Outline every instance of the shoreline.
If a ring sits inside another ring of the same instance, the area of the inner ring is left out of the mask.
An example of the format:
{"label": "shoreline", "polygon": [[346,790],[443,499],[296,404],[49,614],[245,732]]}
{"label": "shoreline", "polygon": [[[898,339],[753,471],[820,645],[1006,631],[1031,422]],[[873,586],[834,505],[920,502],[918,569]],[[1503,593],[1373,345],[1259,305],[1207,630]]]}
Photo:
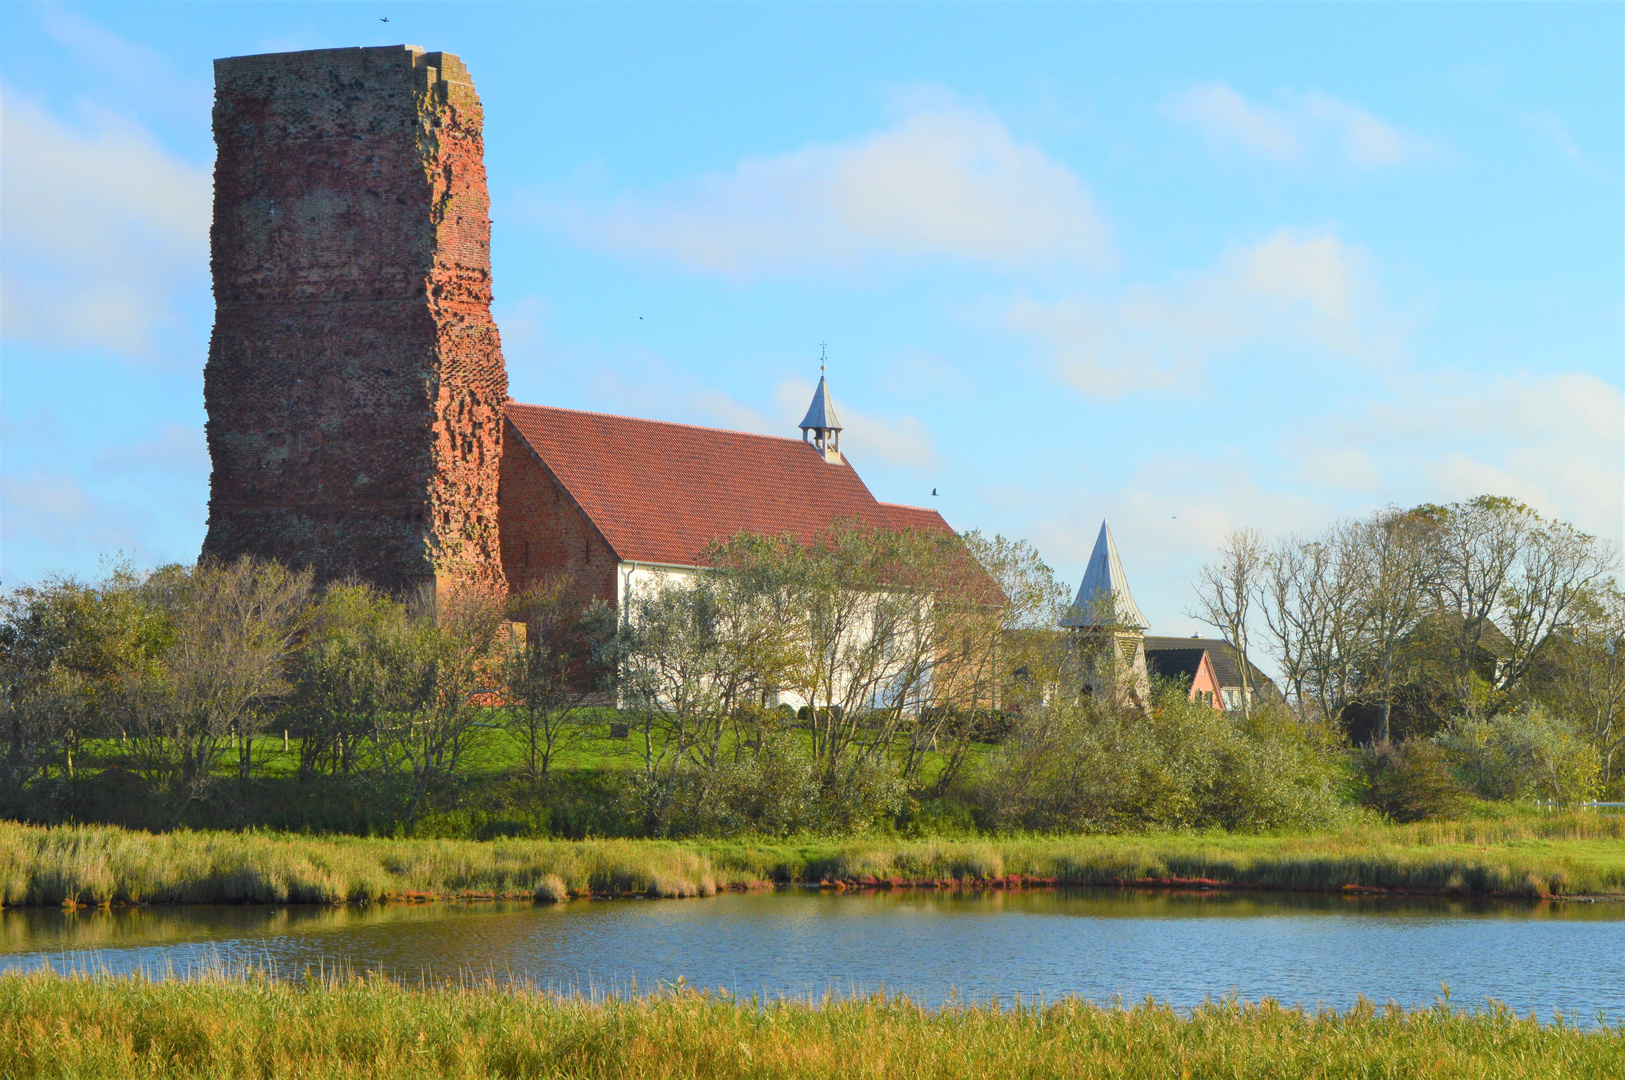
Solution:
{"label": "shoreline", "polygon": [[1439,899],[1515,901],[1531,904],[1554,903],[1625,903],[1625,893],[1531,895],[1516,891],[1478,892],[1455,890],[1348,885],[1332,888],[1309,885],[1232,882],[1201,878],[1161,878],[1098,883],[1063,882],[1055,879],[1013,875],[1008,878],[968,881],[929,879],[849,879],[777,882],[759,881],[727,884],[709,892],[671,894],[643,891],[573,893],[557,899],[540,898],[529,892],[416,892],[390,893],[363,900],[312,901],[250,900],[239,899],[81,902],[66,900],[56,904],[0,904],[0,912],[52,910],[83,911],[205,906],[333,908],[433,904],[526,903],[538,906],[581,900],[604,901],[702,899],[729,893],[812,891],[859,895],[895,892],[1047,892],[1073,890],[1114,890],[1166,894],[1282,893],[1353,898],[1409,897]]}

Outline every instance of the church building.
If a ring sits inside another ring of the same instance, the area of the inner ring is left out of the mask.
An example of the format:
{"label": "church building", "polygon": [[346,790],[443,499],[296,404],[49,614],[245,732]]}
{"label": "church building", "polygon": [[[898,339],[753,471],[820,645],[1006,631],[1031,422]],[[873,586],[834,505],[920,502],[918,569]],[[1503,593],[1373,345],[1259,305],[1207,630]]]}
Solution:
{"label": "church building", "polygon": [[565,576],[584,598],[597,597],[617,605],[654,575],[680,573],[702,567],[707,545],[743,532],[791,536],[808,544],[838,521],[857,521],[882,529],[952,532],[935,511],[878,501],[839,450],[841,427],[822,376],[797,440],[564,409],[510,403],[507,409],[498,503],[503,570],[510,589],[519,592]]}

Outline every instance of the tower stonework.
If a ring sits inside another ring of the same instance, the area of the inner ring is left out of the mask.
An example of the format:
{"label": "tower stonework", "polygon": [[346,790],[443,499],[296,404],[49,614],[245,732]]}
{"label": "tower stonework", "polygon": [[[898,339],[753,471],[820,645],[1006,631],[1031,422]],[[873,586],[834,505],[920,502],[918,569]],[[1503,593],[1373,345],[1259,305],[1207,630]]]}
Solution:
{"label": "tower stonework", "polygon": [[490,227],[480,103],[466,68],[454,55],[396,46],[271,54],[217,60],[213,122],[217,148],[212,259],[216,319],[204,376],[212,468],[206,557],[230,559],[246,554],[313,568],[321,581],[354,576],[394,591],[475,582],[505,588],[498,545],[497,500],[508,377],[491,313]]}

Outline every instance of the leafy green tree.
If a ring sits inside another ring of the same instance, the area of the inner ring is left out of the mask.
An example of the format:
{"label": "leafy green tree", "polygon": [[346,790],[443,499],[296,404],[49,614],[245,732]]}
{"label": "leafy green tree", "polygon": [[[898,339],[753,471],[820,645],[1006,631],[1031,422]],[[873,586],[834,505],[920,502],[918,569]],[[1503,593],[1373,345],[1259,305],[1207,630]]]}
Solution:
{"label": "leafy green tree", "polygon": [[15,589],[0,597],[0,715],[5,739],[3,786],[14,803],[29,782],[54,770],[63,778],[74,775],[74,758],[87,737],[115,734],[120,701],[129,682],[154,676],[174,633],[167,616],[147,601],[140,579],[127,564],[117,564],[104,580],[90,585],[71,578],[54,578],[40,586]]}
{"label": "leafy green tree", "polygon": [[1570,805],[1594,798],[1602,785],[1602,763],[1595,747],[1572,724],[1551,715],[1537,705],[1529,705],[1515,712],[1505,712],[1489,718],[1464,717],[1437,740],[1466,785],[1482,798],[1506,800],[1533,798]]}

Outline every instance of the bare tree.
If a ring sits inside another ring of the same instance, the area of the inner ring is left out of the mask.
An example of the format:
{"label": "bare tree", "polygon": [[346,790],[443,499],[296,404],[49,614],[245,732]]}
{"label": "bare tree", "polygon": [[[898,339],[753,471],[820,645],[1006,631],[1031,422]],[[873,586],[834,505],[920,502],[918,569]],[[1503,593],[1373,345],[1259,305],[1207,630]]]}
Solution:
{"label": "bare tree", "polygon": [[[1513,499],[1485,496],[1463,503],[1418,508],[1414,516],[1429,523],[1429,589],[1436,613],[1438,633],[1448,645],[1447,672],[1457,703],[1465,714],[1494,713],[1507,704],[1557,630],[1563,626],[1589,587],[1617,565],[1613,548],[1565,524],[1545,521],[1531,508]],[[1497,626],[1506,637],[1505,656],[1492,657],[1484,643]]]}
{"label": "bare tree", "polygon": [[1223,540],[1217,560],[1202,567],[1196,587],[1197,604],[1191,615],[1218,630],[1239,658],[1243,717],[1250,716],[1252,701],[1249,624],[1253,604],[1263,583],[1265,548],[1258,530],[1249,528],[1230,532]]}
{"label": "bare tree", "polygon": [[240,774],[245,775],[264,706],[287,691],[285,668],[306,615],[312,577],[308,570],[296,573],[274,562],[257,562],[246,557],[229,564],[204,563],[196,568],[170,567],[153,574],[145,586],[151,601],[169,617],[170,641],[162,656],[162,669],[132,681],[127,701],[131,758],[140,774],[170,795],[177,822],[187,805],[205,794],[214,782],[221,752],[235,743]]}
{"label": "bare tree", "polygon": [[1361,585],[1344,531],[1336,528],[1311,541],[1289,535],[1266,554],[1258,601],[1273,654],[1288,684],[1288,695],[1301,721],[1314,717],[1335,721],[1352,696],[1354,684],[1354,644],[1361,631]]}
{"label": "bare tree", "polygon": [[1413,515],[1390,510],[1346,527],[1345,536],[1361,586],[1359,590],[1361,615],[1356,659],[1361,675],[1361,692],[1375,701],[1380,712],[1375,740],[1381,745],[1388,742],[1394,695],[1402,679],[1402,652],[1426,613],[1429,570],[1427,555],[1428,527]]}

